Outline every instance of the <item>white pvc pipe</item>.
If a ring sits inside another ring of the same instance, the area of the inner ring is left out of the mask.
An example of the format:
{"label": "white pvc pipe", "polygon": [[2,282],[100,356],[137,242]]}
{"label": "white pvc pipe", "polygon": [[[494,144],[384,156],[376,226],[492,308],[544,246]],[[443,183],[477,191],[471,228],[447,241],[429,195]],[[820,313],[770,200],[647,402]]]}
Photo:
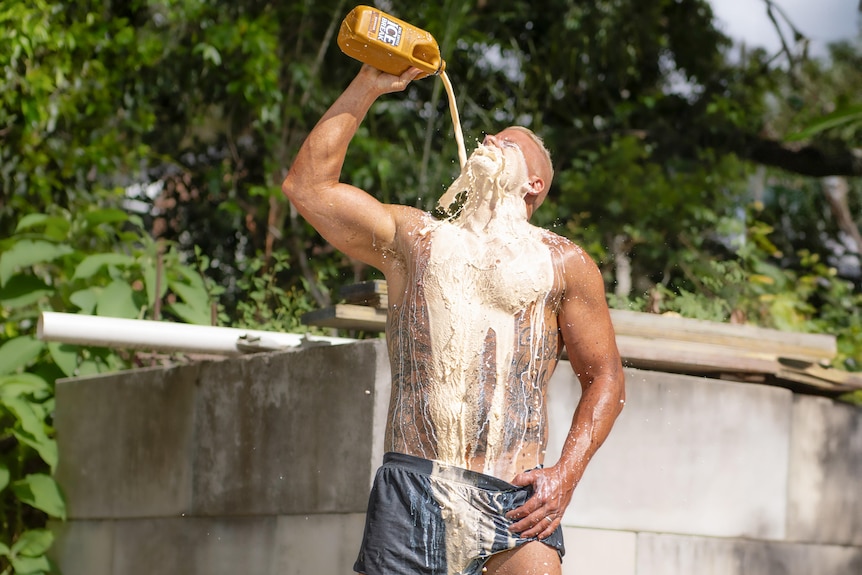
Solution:
{"label": "white pvc pipe", "polygon": [[40,314],[37,327],[37,336],[43,340],[85,346],[105,347],[117,349],[141,349],[159,351],[233,356],[251,352],[270,351],[314,343],[341,344],[356,341],[351,339],[287,333],[283,333],[145,320],[135,320],[46,311]]}

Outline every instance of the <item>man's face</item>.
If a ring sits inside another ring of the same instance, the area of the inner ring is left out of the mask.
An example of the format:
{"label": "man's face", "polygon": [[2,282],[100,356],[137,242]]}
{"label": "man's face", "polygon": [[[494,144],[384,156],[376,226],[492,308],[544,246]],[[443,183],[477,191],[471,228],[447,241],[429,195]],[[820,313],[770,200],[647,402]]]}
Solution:
{"label": "man's face", "polygon": [[438,201],[438,207],[445,213],[471,213],[481,206],[494,206],[501,200],[515,197],[524,202],[528,220],[547,194],[545,182],[550,180],[552,172],[544,150],[529,134],[519,129],[508,128],[495,135],[488,135],[469,157],[460,175]]}
{"label": "man's face", "polygon": [[550,182],[550,168],[544,153],[537,143],[530,136],[519,130],[505,129],[497,134],[486,136],[483,141],[483,145],[499,147],[504,154],[521,154],[526,165],[528,179],[528,183],[533,189],[532,211],[542,203],[547,194],[547,189]]}

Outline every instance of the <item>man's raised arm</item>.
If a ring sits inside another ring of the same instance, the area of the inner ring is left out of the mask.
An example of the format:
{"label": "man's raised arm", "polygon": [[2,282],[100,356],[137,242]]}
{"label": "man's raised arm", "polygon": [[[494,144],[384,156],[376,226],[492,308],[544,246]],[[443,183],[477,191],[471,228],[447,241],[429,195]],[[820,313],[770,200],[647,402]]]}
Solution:
{"label": "man's raised arm", "polygon": [[349,143],[374,101],[383,94],[402,90],[421,72],[413,67],[399,77],[383,73],[364,64],[357,76],[323,116],[302,145],[282,185],[283,192],[307,221],[339,251],[379,268],[385,263],[384,252],[392,247],[396,230],[395,211],[359,188],[340,182],[340,175]]}

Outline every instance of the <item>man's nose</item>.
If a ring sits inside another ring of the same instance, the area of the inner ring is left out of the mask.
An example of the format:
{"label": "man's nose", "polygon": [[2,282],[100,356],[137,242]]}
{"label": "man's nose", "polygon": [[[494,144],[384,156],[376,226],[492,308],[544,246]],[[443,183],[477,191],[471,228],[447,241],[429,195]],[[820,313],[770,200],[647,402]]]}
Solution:
{"label": "man's nose", "polygon": [[484,137],[483,142],[484,145],[493,145],[499,147],[499,143],[497,139],[494,135],[489,134]]}

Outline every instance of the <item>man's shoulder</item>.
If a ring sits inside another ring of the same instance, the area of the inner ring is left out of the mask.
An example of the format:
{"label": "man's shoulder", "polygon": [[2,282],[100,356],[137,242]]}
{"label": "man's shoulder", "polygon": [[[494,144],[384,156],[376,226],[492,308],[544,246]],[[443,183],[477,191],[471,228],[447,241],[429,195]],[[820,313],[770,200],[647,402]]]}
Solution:
{"label": "man's shoulder", "polygon": [[400,225],[423,224],[428,221],[433,219],[429,213],[414,207],[400,204],[388,204],[388,208],[395,219],[397,224]]}
{"label": "man's shoulder", "polygon": [[403,205],[391,204],[388,207],[396,225],[396,235],[397,239],[395,248],[397,252],[403,255],[416,248],[416,240],[424,235],[431,225],[436,220],[427,212],[414,207]]}
{"label": "man's shoulder", "polygon": [[537,232],[541,235],[543,242],[552,247],[557,247],[562,250],[569,252],[586,253],[580,245],[568,238],[544,228],[536,227]]}
{"label": "man's shoulder", "polygon": [[568,270],[573,271],[576,269],[584,270],[586,268],[590,270],[597,267],[595,262],[588,252],[577,243],[570,239],[543,228],[538,228],[542,235],[543,241],[553,252],[557,253]]}

